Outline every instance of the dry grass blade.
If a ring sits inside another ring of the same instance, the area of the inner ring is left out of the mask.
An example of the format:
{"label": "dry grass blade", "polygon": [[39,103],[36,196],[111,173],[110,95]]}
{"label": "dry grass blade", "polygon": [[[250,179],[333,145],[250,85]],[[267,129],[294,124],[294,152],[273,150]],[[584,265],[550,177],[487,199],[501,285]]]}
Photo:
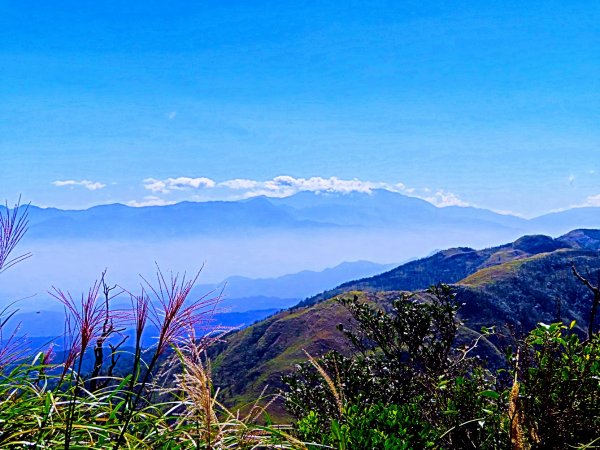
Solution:
{"label": "dry grass blade", "polygon": [[[215,409],[215,399],[212,392],[212,382],[210,374],[210,366],[202,361],[202,356],[203,350],[197,349],[192,354],[186,353],[180,353],[183,365],[183,373],[176,376],[177,383],[183,392],[185,397],[189,400],[188,405],[189,412],[192,416],[198,425],[197,431],[199,435],[197,438],[203,442],[218,442],[222,437],[222,429],[219,425],[219,423]],[[216,429],[216,434],[212,431]]]}
{"label": "dry grass blade", "polygon": [[28,227],[28,211],[29,205],[20,206],[20,198],[11,211],[6,203],[4,208],[0,207],[0,273],[20,262],[30,257],[32,253],[27,253],[11,258],[10,256],[27,231]]}
{"label": "dry grass blade", "polygon": [[207,294],[198,299],[190,300],[189,296],[201,272],[202,268],[192,278],[188,279],[185,274],[181,275],[171,273],[168,279],[164,274],[157,265],[157,283],[155,287],[143,277],[142,278],[151,292],[154,294],[155,302],[149,302],[148,318],[159,331],[157,347],[157,353],[162,354],[171,345],[176,345],[184,341],[188,332],[204,325],[211,319],[215,309],[220,300],[220,296],[212,297]]}
{"label": "dry grass blade", "polygon": [[328,386],[334,397],[338,410],[340,417],[343,416],[343,401],[342,394],[338,390],[335,384],[331,378],[318,362],[305,350],[303,350],[309,361],[318,372],[323,378]]}
{"label": "dry grass blade", "polygon": [[519,382],[515,379],[509,397],[509,417],[511,421],[510,425],[511,427],[511,442],[513,450],[525,450],[524,436],[522,427],[523,419],[522,412],[519,406]]}
{"label": "dry grass blade", "polygon": [[61,303],[65,309],[66,314],[65,321],[65,338],[70,341],[68,347],[68,353],[66,359],[65,368],[71,367],[76,358],[84,353],[89,348],[91,341],[99,336],[104,317],[102,305],[98,301],[100,284],[97,280],[88,291],[87,295],[82,294],[79,305],[73,298],[69,292],[65,292],[55,287],[48,293]]}

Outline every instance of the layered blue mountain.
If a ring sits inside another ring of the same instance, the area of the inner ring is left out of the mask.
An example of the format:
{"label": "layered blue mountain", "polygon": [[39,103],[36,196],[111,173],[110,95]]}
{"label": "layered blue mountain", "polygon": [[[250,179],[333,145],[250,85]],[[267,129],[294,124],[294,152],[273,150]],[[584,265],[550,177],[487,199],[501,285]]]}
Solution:
{"label": "layered blue mountain", "polygon": [[[30,222],[30,233],[33,238],[57,239],[76,238],[148,239],[153,237],[164,238],[207,234],[219,235],[233,230],[276,229],[297,229],[323,227],[322,223],[296,219],[282,209],[277,207],[265,198],[256,198],[249,200],[234,202],[183,202],[172,205],[142,207],[138,208],[117,204],[96,206],[85,210],[73,210],[43,209],[32,206],[29,210]],[[324,224],[331,226],[335,224]]]}
{"label": "layered blue mountain", "polygon": [[[530,220],[477,208],[455,206],[440,208],[420,199],[384,190],[375,190],[371,193],[336,194],[303,192],[286,198],[260,197],[238,201],[186,202],[166,206],[132,207],[116,204],[98,206],[82,210],[29,207],[30,228],[21,248],[33,253],[33,257],[4,275],[0,281],[0,299],[2,303],[39,294],[27,303],[31,309],[46,309],[47,297],[43,294],[53,285],[75,292],[83,292],[107,267],[111,280],[132,289],[139,285],[138,273],[151,276],[157,262],[163,270],[194,271],[205,265],[200,283],[216,287],[219,281],[235,275],[244,277],[229,280],[227,287],[229,298],[240,298],[257,308],[287,307],[295,300],[309,296],[349,279],[361,278],[369,273],[349,273],[347,277],[318,283],[308,274],[296,284],[274,279],[305,270],[319,272],[347,261],[367,260],[382,264],[398,262],[430,254],[433,249],[465,245],[476,248],[492,247],[527,234],[561,235],[571,229],[600,227],[600,208],[581,208],[551,214]],[[245,282],[248,278],[254,280],[251,287]]]}
{"label": "layered blue mountain", "polygon": [[422,229],[437,229],[444,227],[490,230],[490,232],[509,229],[515,230],[560,233],[575,228],[600,226],[600,208],[577,208],[561,212],[549,214],[529,220],[506,214],[500,214],[484,209],[454,206],[439,208],[424,200],[385,190],[374,190],[371,194],[361,193],[338,194],[303,192],[284,198],[259,197],[235,201],[185,202],[164,206],[132,207],[116,204],[96,206],[85,210],[64,210],[29,206],[31,236],[35,238],[94,238],[141,239],[153,237],[168,238],[209,234],[220,235],[235,231],[316,230],[325,228],[336,229],[397,229],[401,230]]}
{"label": "layered blue mountain", "polygon": [[192,295],[199,296],[211,291],[222,294],[222,305],[232,311],[244,311],[273,308],[281,309],[290,307],[296,304],[301,300],[337,286],[347,280],[361,278],[382,273],[396,264],[379,264],[367,261],[357,261],[355,262],[345,262],[332,268],[328,268],[322,271],[313,271],[307,270],[279,277],[254,279],[246,277],[236,276],[229,277],[221,283],[204,285],[199,285],[192,290]]}
{"label": "layered blue mountain", "polygon": [[527,221],[518,217],[496,213],[487,210],[470,207],[451,207],[439,208],[424,200],[385,190],[374,190],[371,194],[353,193],[342,195],[318,194],[303,192],[290,197],[269,200],[274,204],[282,208],[295,218],[319,222],[335,223],[341,226],[371,227],[375,228],[402,227],[434,227],[442,223],[447,223],[486,227],[524,228]]}
{"label": "layered blue mountain", "polygon": [[581,228],[598,228],[598,224],[600,220],[600,208],[596,207],[581,207],[559,212],[551,213],[535,218],[530,221],[534,227],[545,230],[550,234],[559,234],[565,232],[566,229]]}

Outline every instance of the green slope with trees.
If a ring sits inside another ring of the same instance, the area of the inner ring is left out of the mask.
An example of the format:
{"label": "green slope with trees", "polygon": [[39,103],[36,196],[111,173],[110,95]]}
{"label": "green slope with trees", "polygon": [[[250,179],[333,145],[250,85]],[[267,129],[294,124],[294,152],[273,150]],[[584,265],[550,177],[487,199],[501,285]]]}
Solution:
{"label": "green slope with trees", "polygon": [[[538,322],[551,323],[559,319],[567,323],[576,320],[578,330],[585,330],[589,322],[590,292],[572,275],[572,263],[581,273],[590,274],[600,270],[600,237],[596,230],[577,230],[557,239],[544,236],[526,236],[510,244],[488,249],[476,250],[463,248],[446,250],[424,259],[408,263],[378,276],[344,284],[320,296],[309,299],[298,306],[275,315],[244,330],[232,333],[213,349],[215,378],[228,402],[238,405],[264,392],[275,393],[281,386],[281,375],[290,372],[297,363],[306,359],[305,350],[312,355],[319,356],[332,349],[346,354],[350,349],[335,325],[349,323],[349,313],[336,301],[336,297],[348,298],[354,295],[387,309],[401,291],[419,291],[439,282],[453,283],[460,308],[457,315],[464,324],[459,330],[456,343],[461,344],[479,336],[482,327],[495,327],[497,334],[485,339],[478,348],[479,356],[489,360],[494,367],[501,363],[503,343],[513,335],[530,331]],[[281,408],[273,407],[274,414],[283,413]]]}

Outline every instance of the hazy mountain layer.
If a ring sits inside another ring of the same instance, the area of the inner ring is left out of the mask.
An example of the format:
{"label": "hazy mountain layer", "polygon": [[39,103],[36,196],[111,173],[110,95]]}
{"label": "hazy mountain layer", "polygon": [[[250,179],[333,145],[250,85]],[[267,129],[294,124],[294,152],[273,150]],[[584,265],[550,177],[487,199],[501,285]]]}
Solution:
{"label": "hazy mountain layer", "polygon": [[236,230],[251,233],[260,231],[289,230],[312,230],[326,228],[395,229],[436,228],[442,226],[458,226],[490,230],[511,229],[548,233],[552,234],[578,227],[600,227],[599,207],[578,208],[546,215],[529,220],[514,216],[471,207],[452,207],[439,208],[423,200],[384,190],[374,190],[371,194],[361,193],[337,194],[302,192],[286,198],[259,197],[237,201],[186,202],[164,206],[132,207],[116,204],[98,206],[83,210],[63,210],[52,208],[29,207],[32,237],[42,239],[89,238],[98,239],[132,239],[169,238],[189,236],[224,235]]}
{"label": "hazy mountain layer", "polygon": [[[346,262],[331,268],[320,271],[304,271],[279,277],[254,279],[237,276],[227,278],[224,282],[213,285],[199,285],[193,290],[192,295],[198,295],[210,291],[223,292],[223,305],[234,310],[241,311],[271,307],[282,309],[295,305],[301,300],[338,285],[346,280],[364,277],[380,273],[394,266],[389,264],[379,264],[367,261],[358,261],[354,262]],[[260,304],[260,308],[255,307]]]}
{"label": "hazy mountain layer", "polygon": [[[205,265],[200,283],[212,285],[235,274],[254,279],[275,278],[304,270],[321,271],[347,261],[365,260],[386,263],[429,254],[433,249],[465,245],[477,248],[494,246],[528,233],[549,233],[556,235],[583,225],[600,227],[599,208],[580,208],[529,220],[475,208],[454,207],[438,208],[423,200],[383,190],[370,193],[333,194],[304,192],[287,198],[256,198],[232,202],[179,203],[175,205],[135,208],[117,204],[100,206],[81,211],[67,211],[30,207],[30,229],[21,247],[35,256],[1,278],[0,301],[4,303],[20,298],[38,294],[30,303],[32,309],[45,308],[47,303],[44,293],[53,285],[75,292],[82,292],[108,267],[110,279],[128,287],[139,285],[138,274],[152,276],[155,261],[165,270],[194,271]],[[280,289],[270,282],[259,290],[247,287],[245,281],[238,279],[236,283],[253,293],[233,292],[231,297],[254,298],[258,297],[301,298],[340,283],[342,279],[326,284],[313,283],[307,276],[306,283],[313,291],[294,288],[288,283],[282,283]],[[364,274],[354,273],[343,279],[361,278]]]}

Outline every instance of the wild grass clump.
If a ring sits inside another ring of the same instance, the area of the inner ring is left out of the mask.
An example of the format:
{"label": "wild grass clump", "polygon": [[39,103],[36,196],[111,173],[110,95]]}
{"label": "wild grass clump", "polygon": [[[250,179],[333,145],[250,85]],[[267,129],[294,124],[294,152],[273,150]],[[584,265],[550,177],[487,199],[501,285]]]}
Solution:
{"label": "wild grass clump", "polygon": [[[218,393],[213,389],[209,362],[206,356],[206,348],[221,336],[218,330],[210,329],[211,318],[219,299],[218,295],[192,298],[191,294],[200,273],[190,277],[164,273],[158,268],[154,283],[144,279],[138,294],[107,284],[105,274],[80,298],[56,287],[50,292],[65,309],[65,341],[59,353],[51,346],[32,357],[25,347],[25,340],[18,338],[16,329],[6,337],[1,334],[16,311],[8,308],[0,313],[0,448],[13,449],[29,448],[98,449],[210,449],[233,448],[247,449],[286,448],[305,448],[301,443],[286,433],[285,428],[258,424],[264,409],[255,405],[245,417],[228,410],[218,400]],[[29,253],[11,259],[11,254],[27,230],[27,209],[17,205],[12,210],[0,211],[0,272],[27,258]],[[113,309],[114,300],[120,294],[130,297],[130,308]],[[144,346],[143,334],[156,332],[154,345]]]}
{"label": "wild grass clump", "polygon": [[[0,376],[0,448],[162,448],[166,449],[269,448],[304,448],[301,444],[286,433],[285,429],[260,425],[257,420],[262,410],[256,406],[249,415],[242,417],[233,413],[219,403],[217,393],[213,391],[208,366],[199,356],[204,354],[203,344],[189,342],[187,348],[177,347],[174,355],[182,361],[168,386],[149,380],[142,386],[143,379],[130,374],[124,377],[99,377],[107,384],[93,391],[89,387],[89,380],[70,369],[67,377],[61,375],[62,364],[47,363],[45,353],[39,353],[31,361],[18,364]],[[136,379],[131,390],[129,386],[132,377]],[[194,347],[193,354],[186,353]]]}
{"label": "wild grass clump", "polygon": [[261,408],[255,408],[252,415],[241,417],[228,410],[219,403],[205,366],[199,362],[190,362],[180,349],[177,354],[185,361],[170,387],[148,381],[144,387],[137,380],[132,391],[128,389],[132,373],[125,377],[112,377],[104,387],[91,391],[83,378],[70,371],[73,376],[61,377],[60,365],[44,364],[44,354],[40,353],[28,363],[19,364],[0,376],[0,448],[134,448],[163,449],[272,448],[304,448],[301,444],[286,433],[284,429],[258,424],[257,418]]}

